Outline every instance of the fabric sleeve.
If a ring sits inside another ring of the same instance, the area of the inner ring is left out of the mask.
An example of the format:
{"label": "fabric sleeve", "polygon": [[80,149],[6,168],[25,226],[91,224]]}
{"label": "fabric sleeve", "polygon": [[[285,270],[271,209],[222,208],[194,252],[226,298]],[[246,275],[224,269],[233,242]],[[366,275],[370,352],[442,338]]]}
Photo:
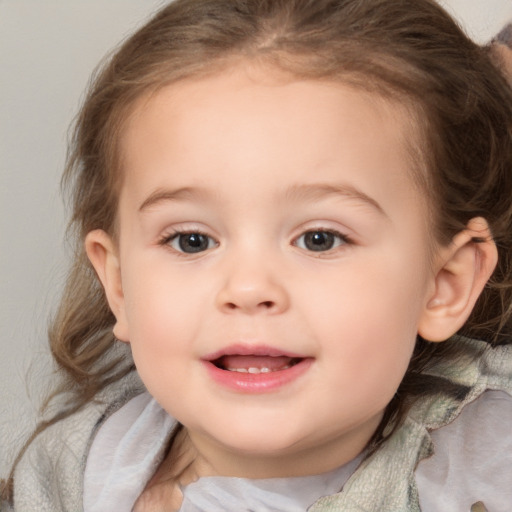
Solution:
{"label": "fabric sleeve", "polygon": [[431,512],[452,510],[469,511],[475,503],[482,502],[488,511],[505,511],[512,510],[512,397],[503,391],[487,391],[476,400],[466,406],[458,417],[450,424],[431,433],[435,449],[433,456],[420,462],[416,472],[416,478],[422,510]]}
{"label": "fabric sleeve", "polygon": [[85,458],[92,432],[102,413],[101,408],[92,404],[83,410],[53,425],[45,430],[31,443],[16,469],[14,477],[14,512],[55,512],[66,511],[81,512],[83,508],[82,504],[83,472],[85,464]]}

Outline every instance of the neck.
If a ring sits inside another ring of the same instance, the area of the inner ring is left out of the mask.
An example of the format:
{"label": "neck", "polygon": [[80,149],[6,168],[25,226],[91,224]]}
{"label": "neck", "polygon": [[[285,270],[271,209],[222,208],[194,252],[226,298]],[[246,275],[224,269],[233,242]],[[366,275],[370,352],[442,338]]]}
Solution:
{"label": "neck", "polygon": [[296,446],[270,453],[256,453],[236,451],[219,444],[214,440],[196,433],[186,432],[185,443],[187,452],[194,455],[193,472],[196,478],[203,476],[228,476],[253,479],[292,477],[308,476],[325,473],[338,468],[350,462],[362,453],[377,428],[381,418],[378,417],[364,429],[341,436],[336,440],[330,439],[324,443],[318,443],[312,446],[306,446],[300,449]]}

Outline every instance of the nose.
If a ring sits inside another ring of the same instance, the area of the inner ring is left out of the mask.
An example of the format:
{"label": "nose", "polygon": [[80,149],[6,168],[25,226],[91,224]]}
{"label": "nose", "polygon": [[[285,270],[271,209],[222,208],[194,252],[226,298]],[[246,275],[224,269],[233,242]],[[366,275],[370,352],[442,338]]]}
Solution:
{"label": "nose", "polygon": [[290,301],[288,292],[284,284],[283,276],[279,275],[276,269],[272,269],[268,263],[243,263],[239,261],[226,267],[225,276],[216,299],[217,307],[226,313],[232,313],[239,312],[251,315],[258,314],[277,314],[282,313],[288,309]]}

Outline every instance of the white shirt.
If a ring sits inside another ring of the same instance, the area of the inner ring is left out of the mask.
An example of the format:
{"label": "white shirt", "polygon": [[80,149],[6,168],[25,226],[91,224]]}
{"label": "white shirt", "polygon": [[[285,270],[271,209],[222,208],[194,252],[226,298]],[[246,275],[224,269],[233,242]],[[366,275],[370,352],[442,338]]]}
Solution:
{"label": "white shirt", "polygon": [[[468,404],[452,423],[431,433],[435,448],[434,456],[420,462],[415,474],[422,510],[429,512],[468,512],[474,503],[482,501],[489,512],[512,512],[512,397],[501,391],[487,391],[472,403]],[[155,472],[167,446],[171,430],[176,423],[146,392],[131,400],[106,420],[95,437],[88,456],[84,480],[84,512],[129,511]],[[263,511],[303,512],[320,497],[339,492],[360,462],[360,457],[327,474],[302,477],[253,480],[227,477],[204,477],[186,487],[181,512],[241,512],[245,510]]]}

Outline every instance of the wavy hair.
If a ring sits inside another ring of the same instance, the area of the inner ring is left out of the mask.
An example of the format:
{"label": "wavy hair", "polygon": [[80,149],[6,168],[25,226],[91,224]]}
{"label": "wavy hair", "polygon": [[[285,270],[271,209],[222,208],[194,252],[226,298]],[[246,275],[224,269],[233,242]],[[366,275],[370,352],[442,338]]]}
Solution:
{"label": "wavy hair", "polygon": [[[461,334],[486,340],[491,345],[511,342],[512,266],[512,96],[506,81],[492,63],[489,47],[475,45],[434,0],[176,0],[162,9],[116,51],[95,75],[76,122],[63,180],[72,211],[69,230],[75,245],[74,259],[59,308],[50,329],[50,348],[63,376],[68,402],[60,415],[39,427],[34,436],[49,424],[83,407],[105,387],[135,369],[130,358],[110,356],[116,344],[112,331],[114,320],[99,282],[85,254],[82,241],[88,232],[98,228],[115,235],[118,192],[123,177],[118,145],[123,126],[138,99],[176,81],[218,73],[239,61],[259,63],[288,72],[292,77],[345,82],[405,104],[420,136],[417,144],[424,175],[419,179],[430,202],[432,233],[438,243],[445,244],[475,216],[487,219],[499,253],[498,265]],[[373,440],[376,447],[383,438],[386,425],[398,425],[417,396],[441,390],[443,384],[422,373],[434,360],[457,356],[459,349],[456,341],[436,345],[419,338],[409,369]]]}

